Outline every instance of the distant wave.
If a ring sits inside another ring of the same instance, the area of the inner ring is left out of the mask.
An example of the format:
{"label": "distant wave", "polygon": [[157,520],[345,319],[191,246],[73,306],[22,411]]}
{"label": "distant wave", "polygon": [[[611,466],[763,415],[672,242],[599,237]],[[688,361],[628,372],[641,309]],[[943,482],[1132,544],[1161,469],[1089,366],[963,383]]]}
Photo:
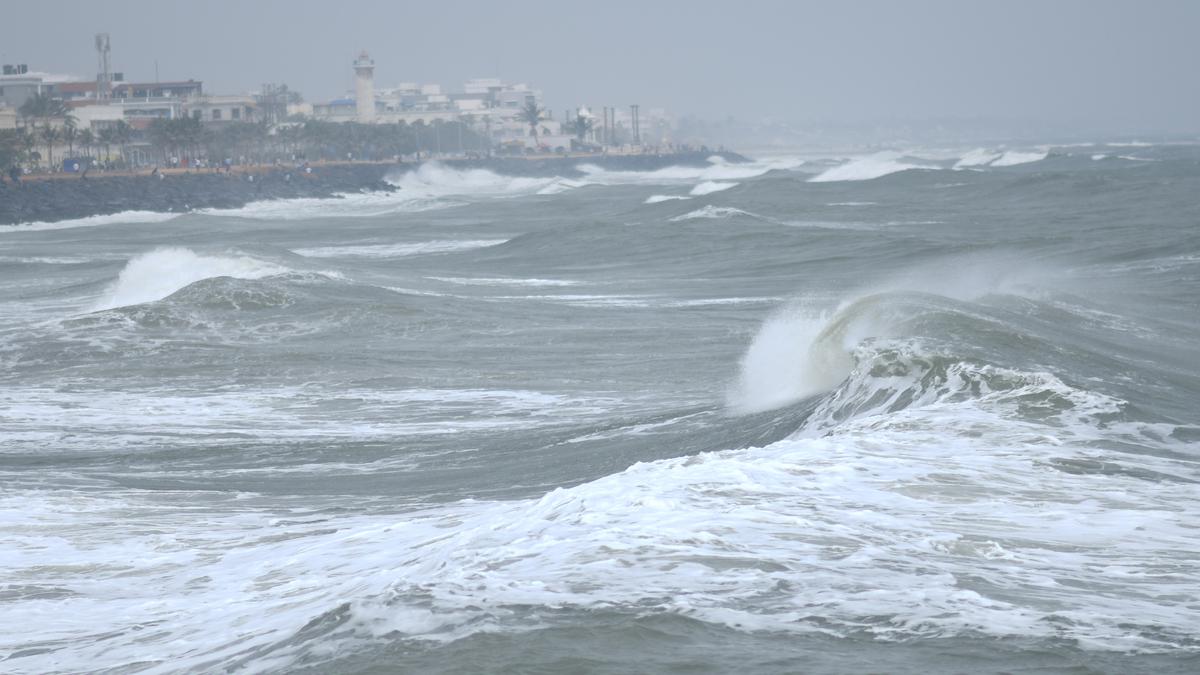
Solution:
{"label": "distant wave", "polygon": [[31,222],[14,225],[6,225],[0,226],[0,233],[7,232],[21,232],[39,230],[52,230],[120,224],[138,224],[166,222],[179,216],[179,213],[165,213],[146,211],[126,211],[118,213],[50,222]]}
{"label": "distant wave", "polygon": [[402,194],[424,198],[434,198],[450,196],[503,196],[536,193],[552,185],[567,180],[560,177],[526,177],[502,175],[486,169],[456,169],[437,162],[427,162],[413,170],[391,174],[385,180],[399,188]]}
{"label": "distant wave", "polygon": [[692,188],[690,194],[694,196],[701,196],[730,189],[740,184],[736,182],[705,181]]}
{"label": "distant wave", "polygon": [[91,312],[160,300],[191,284],[204,279],[224,276],[245,279],[256,279],[287,272],[286,268],[264,261],[242,256],[224,256],[200,255],[187,248],[166,247],[153,250],[135,257],[130,260],[103,297],[92,306]]}
{"label": "distant wave", "polygon": [[679,201],[691,199],[687,196],[675,195],[653,195],[646,199],[644,203],[647,204],[654,204],[663,202],[679,200]]}
{"label": "distant wave", "polygon": [[1001,157],[1003,153],[980,148],[971,151],[962,156],[953,166],[954,169],[958,169],[983,166],[989,165]]}
{"label": "distant wave", "polygon": [[702,208],[690,212],[670,219],[671,222],[679,222],[697,219],[721,219],[739,216],[746,216],[754,218],[761,218],[750,212],[735,208],[729,207],[719,207],[711,205],[707,205]]}
{"label": "distant wave", "polygon": [[393,213],[418,212],[452,207],[462,203],[449,200],[439,200],[408,193],[369,192],[345,194],[328,198],[298,198],[256,201],[239,208],[223,209],[201,209],[198,213],[215,216],[244,218],[256,220],[306,220],[335,217],[374,217]]}
{"label": "distant wave", "polygon": [[870,156],[851,160],[841,165],[827,170],[809,179],[810,182],[864,181],[911,169],[924,168],[918,165],[898,161],[899,155],[893,152],[886,152]]}
{"label": "distant wave", "polygon": [[1043,160],[1047,157],[1049,153],[1045,151],[1022,152],[1020,151],[1009,151],[1004,153],[1001,157],[990,164],[993,167],[1006,167],[1035,162]]}
{"label": "distant wave", "polygon": [[544,287],[563,287],[576,285],[581,282],[569,280],[530,278],[532,279],[510,278],[455,277],[441,277],[435,276],[429,278],[435,280],[458,285],[481,286],[521,286]]}
{"label": "distant wave", "polygon": [[305,257],[320,258],[352,257],[363,258],[395,258],[426,254],[443,253],[489,247],[504,243],[507,239],[489,239],[485,240],[436,240],[416,243],[372,244],[316,247],[310,247],[293,249],[294,253]]}
{"label": "distant wave", "polygon": [[789,170],[805,164],[803,159],[787,157],[733,164],[727,162],[719,156],[712,156],[707,166],[690,166],[678,165],[652,171],[611,171],[592,164],[582,163],[577,168],[585,174],[583,181],[588,184],[611,185],[677,185],[695,182],[735,181],[758,177],[775,170]]}

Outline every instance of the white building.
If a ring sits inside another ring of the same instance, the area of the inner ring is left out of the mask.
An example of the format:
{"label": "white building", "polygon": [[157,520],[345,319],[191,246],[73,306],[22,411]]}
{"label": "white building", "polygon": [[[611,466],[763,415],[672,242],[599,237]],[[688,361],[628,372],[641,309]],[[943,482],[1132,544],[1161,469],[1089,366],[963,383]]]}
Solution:
{"label": "white building", "polygon": [[206,95],[188,100],[183,107],[183,114],[207,123],[238,122],[256,122],[261,121],[261,113],[257,100],[251,95],[226,95],[220,96]]}

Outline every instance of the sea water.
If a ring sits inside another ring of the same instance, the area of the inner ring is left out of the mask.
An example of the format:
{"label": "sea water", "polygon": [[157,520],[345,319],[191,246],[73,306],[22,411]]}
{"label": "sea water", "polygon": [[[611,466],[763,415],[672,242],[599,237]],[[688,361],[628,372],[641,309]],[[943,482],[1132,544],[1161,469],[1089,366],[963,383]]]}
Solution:
{"label": "sea water", "polygon": [[1196,672],[1200,654],[1200,147],[1102,145],[775,158],[637,173],[583,166],[583,178],[522,178],[434,165],[389,177],[401,190],[179,214],[136,213],[0,227],[0,670],[11,673],[268,671],[349,672]]}

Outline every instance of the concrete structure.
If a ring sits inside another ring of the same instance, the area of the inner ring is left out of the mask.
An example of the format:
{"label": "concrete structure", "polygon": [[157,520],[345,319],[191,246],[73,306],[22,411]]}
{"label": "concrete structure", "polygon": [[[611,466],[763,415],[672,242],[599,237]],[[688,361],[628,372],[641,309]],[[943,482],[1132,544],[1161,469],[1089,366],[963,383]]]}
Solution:
{"label": "concrete structure", "polygon": [[218,124],[230,122],[256,122],[261,121],[261,112],[257,101],[253,95],[239,95],[221,96],[207,95],[189,99],[183,106],[183,114],[209,124]]}
{"label": "concrete structure", "polygon": [[375,121],[376,115],[374,84],[373,80],[374,62],[364,50],[354,62],[355,76],[356,106],[357,120],[362,123],[371,123]]}
{"label": "concrete structure", "polygon": [[13,129],[17,127],[17,117],[18,117],[16,109],[9,107],[0,106],[0,129]]}

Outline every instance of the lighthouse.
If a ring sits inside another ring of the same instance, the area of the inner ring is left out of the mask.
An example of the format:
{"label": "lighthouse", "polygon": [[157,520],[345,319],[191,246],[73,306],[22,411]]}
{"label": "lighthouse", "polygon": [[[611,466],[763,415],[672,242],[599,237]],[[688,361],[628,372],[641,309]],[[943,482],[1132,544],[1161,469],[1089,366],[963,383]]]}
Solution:
{"label": "lighthouse", "polygon": [[375,119],[375,101],[373,79],[374,62],[365,49],[354,62],[353,66],[356,74],[356,104],[357,120],[362,123],[373,123]]}

